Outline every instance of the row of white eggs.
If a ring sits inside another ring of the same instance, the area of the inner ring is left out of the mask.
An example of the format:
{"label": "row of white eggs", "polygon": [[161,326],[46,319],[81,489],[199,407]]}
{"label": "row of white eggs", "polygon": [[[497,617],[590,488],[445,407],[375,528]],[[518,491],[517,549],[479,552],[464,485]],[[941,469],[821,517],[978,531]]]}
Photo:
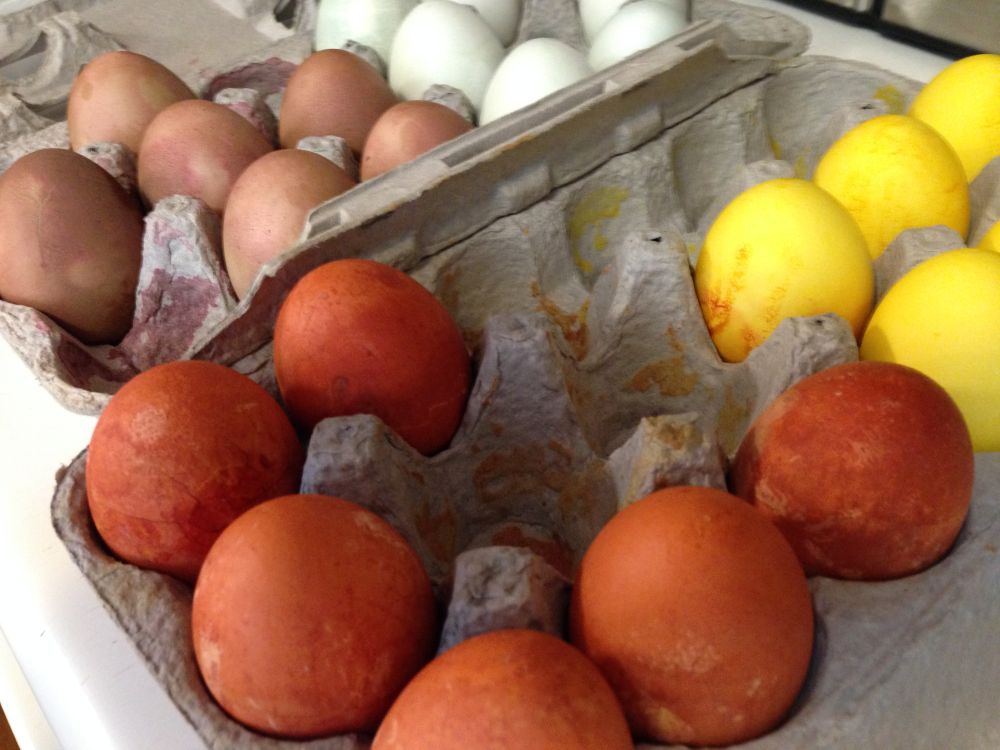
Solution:
{"label": "row of white eggs", "polygon": [[462,91],[475,111],[482,125],[523,107],[678,33],[688,24],[685,0],[579,0],[579,13],[589,48],[585,53],[558,39],[543,37],[528,40],[512,47],[520,17],[522,0],[321,0],[318,9],[315,37],[316,50],[343,47],[350,41],[369,47],[387,64],[390,87],[403,99],[419,99],[430,86],[441,83]]}

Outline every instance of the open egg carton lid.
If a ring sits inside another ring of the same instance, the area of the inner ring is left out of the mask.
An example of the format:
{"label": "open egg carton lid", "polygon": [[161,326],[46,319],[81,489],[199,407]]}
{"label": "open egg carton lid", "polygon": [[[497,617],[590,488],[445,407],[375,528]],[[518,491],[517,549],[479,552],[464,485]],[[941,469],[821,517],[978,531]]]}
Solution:
{"label": "open egg carton lid", "polygon": [[[151,365],[179,358],[205,358],[233,366],[273,389],[266,352],[277,307],[293,281],[310,268],[335,255],[366,255],[392,237],[394,248],[377,252],[378,258],[403,268],[500,217],[519,211],[615,155],[630,150],[730,92],[768,75],[779,61],[796,57],[808,47],[808,29],[787,17],[725,0],[700,0],[693,5],[693,23],[679,35],[526,108],[473,131],[317,208],[304,231],[305,240],[269,266],[248,297],[237,305],[222,267],[218,220],[187,198],[163,200],[146,218],[142,268],[132,329],[118,345],[86,346],[38,311],[0,301],[0,331],[57,400],[72,411],[96,414],[123,383]],[[316,5],[308,0],[292,3],[269,0],[192,0],[155,6],[136,0],[42,0],[0,18],[0,173],[20,155],[39,148],[69,146],[62,109],[76,69],[98,53],[123,47],[158,58],[207,97],[222,87],[251,87],[267,95],[279,93],[293,67],[309,54]],[[579,47],[583,36],[575,0],[525,0],[517,39],[551,34]],[[337,245],[312,246],[337,235]]]}
{"label": "open egg carton lid", "polygon": [[[542,117],[547,101],[524,114],[543,120],[519,139],[492,144],[457,168],[439,164],[448,147],[401,171],[398,204],[352,215],[335,201],[313,214],[312,236],[269,268],[253,296],[203,344],[199,354],[256,358],[266,372],[269,338],[249,323],[259,309],[265,318],[302,272],[330,257],[366,255],[395,263],[435,293],[454,316],[475,354],[476,376],[461,427],[448,448],[431,458],[417,454],[373,416],[325,419],[311,436],[301,490],[344,497],[380,513],[408,538],[425,566],[448,613],[444,635],[452,643],[483,613],[461,598],[460,578],[471,575],[476,590],[528,592],[518,601],[503,593],[480,604],[492,613],[484,627],[537,623],[559,633],[568,573],[595,534],[617,510],[662,485],[695,484],[724,487],[727,462],[756,414],[790,384],[809,374],[858,357],[848,323],[834,315],[788,319],[741,364],[721,363],[703,322],[691,279],[690,254],[722,207],[741,190],[770,177],[807,176],[828,145],[854,124],[882,113],[904,111],[920,84],[869,65],[830,58],[798,57],[777,65],[768,57],[729,57],[714,39],[653,51],[674,61],[667,72],[625,86],[627,63],[608,86],[627,118],[611,117],[599,95],[552,117]],[[1000,562],[993,537],[1000,521],[1000,461],[996,454],[979,454],[970,516],[951,552],[928,571],[896,581],[869,583],[811,579],[818,633],[811,671],[790,717],[770,734],[739,746],[748,750],[824,747],[986,748],[1000,742],[995,696],[1000,694]],[[299,744],[256,735],[230,720],[207,694],[194,662],[189,631],[191,591],[173,579],[114,560],[97,538],[87,510],[83,454],[62,477],[51,510],[58,535],[165,689],[211,748],[311,747],[362,750],[368,739],[354,734]],[[919,260],[963,244],[959,235],[938,227],[903,232],[875,264],[879,295]],[[998,159],[973,184],[972,239],[1000,213]],[[513,560],[509,545],[532,547],[548,562]],[[467,215],[468,226],[449,224],[448,206]],[[569,122],[590,122],[580,133]]]}

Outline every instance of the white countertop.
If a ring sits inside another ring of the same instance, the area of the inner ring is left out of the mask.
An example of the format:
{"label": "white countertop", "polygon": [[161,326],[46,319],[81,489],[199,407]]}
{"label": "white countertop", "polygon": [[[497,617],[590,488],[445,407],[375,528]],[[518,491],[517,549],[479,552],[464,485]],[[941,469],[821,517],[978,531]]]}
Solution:
{"label": "white countertop", "polygon": [[[181,750],[201,747],[200,740],[146,668],[140,657],[110,617],[52,529],[49,508],[57,471],[87,445],[96,418],[68,413],[44,390],[6,342],[0,339],[0,572],[0,701],[22,749]],[[945,58],[896,43],[871,31],[858,29],[771,0],[743,0],[751,4],[775,10],[806,22],[815,32],[810,52],[867,61],[919,80],[927,80],[949,62]]]}

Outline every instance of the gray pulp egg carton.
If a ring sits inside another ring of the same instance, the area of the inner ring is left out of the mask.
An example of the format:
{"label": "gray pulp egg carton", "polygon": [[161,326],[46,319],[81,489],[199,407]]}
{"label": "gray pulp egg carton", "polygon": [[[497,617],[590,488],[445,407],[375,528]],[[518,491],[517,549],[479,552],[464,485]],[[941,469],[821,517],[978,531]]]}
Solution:
{"label": "gray pulp egg carton", "polygon": [[[596,166],[612,154],[627,151],[731,91],[767,74],[776,60],[801,54],[809,42],[807,29],[784,16],[722,0],[702,0],[694,5],[694,24],[679,36],[507,118],[454,140],[434,153],[341,195],[317,211],[304,236],[317,238],[337,229],[359,230],[365,246],[384,242],[387,230],[430,253],[503,215],[517,211]],[[69,146],[64,112],[69,86],[78,67],[106,49],[128,48],[158,58],[207,99],[226,89],[253,89],[274,109],[291,70],[309,54],[315,0],[192,0],[158,4],[135,0],[43,0],[0,19],[0,174],[19,156],[39,148]],[[274,391],[266,347],[276,307],[293,277],[330,253],[306,253],[290,264],[271,267],[281,280],[265,279],[250,300],[238,305],[219,260],[221,243],[218,220],[193,200],[180,198],[157,205],[147,218],[135,317],[131,331],[116,345],[86,346],[36,310],[0,301],[0,331],[58,401],[73,411],[96,414],[125,381],[154,364],[181,358],[206,358],[232,365]],[[553,35],[579,47],[583,38],[575,0],[525,0],[517,38]],[[380,253],[392,263],[394,253]],[[360,245],[350,252],[367,254]]]}
{"label": "gray pulp egg carton", "polygon": [[[664,72],[645,76],[638,61],[614,69],[571,105],[572,89],[524,113],[538,122],[511,142],[501,137],[514,118],[419,159],[380,184],[396,196],[390,207],[370,207],[361,196],[380,189],[377,182],[313,212],[308,238],[268,268],[251,295],[191,353],[263,374],[269,371],[268,325],[284,293],[305,271],[331,258],[359,255],[393,263],[434,292],[456,318],[474,355],[476,374],[463,421],[449,448],[430,458],[418,455],[376,419],[366,415],[325,420],[311,435],[301,490],[341,496],[377,511],[403,532],[424,562],[446,614],[441,647],[488,629],[520,624],[563,633],[569,572],[595,534],[615,511],[658,487],[683,484],[724,487],[726,466],[752,419],[773,397],[805,375],[858,357],[847,323],[833,315],[788,319],[742,364],[721,363],[707,334],[693,289],[690,259],[706,229],[729,198],[771,176],[808,175],[824,148],[857,121],[905,108],[919,84],[862,63],[825,58],[774,59],[726,55],[727,26],[708,24],[655,51]],[[799,699],[783,725],[740,748],[991,748],[1000,746],[1000,565],[995,534],[1000,525],[1000,457],[980,453],[970,516],[949,556],[925,572],[895,581],[868,584],[812,578],[817,627],[813,664]],[[262,737],[235,724],[212,702],[198,676],[190,643],[190,589],[165,576],[118,562],[102,547],[87,513],[83,453],[62,475],[52,507],[54,525],[68,550],[181,711],[212,748],[366,748],[367,738],[354,735],[297,743]],[[952,231],[936,227],[903,232],[875,265],[880,293],[917,261],[963,243]],[[1000,160],[973,184],[973,242],[1000,213]]]}

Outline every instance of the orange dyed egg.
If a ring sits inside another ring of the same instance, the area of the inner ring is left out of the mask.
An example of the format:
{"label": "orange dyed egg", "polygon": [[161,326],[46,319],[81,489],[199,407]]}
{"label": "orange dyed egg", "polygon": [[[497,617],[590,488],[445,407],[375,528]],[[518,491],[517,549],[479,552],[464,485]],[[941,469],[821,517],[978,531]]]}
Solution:
{"label": "orange dyed egg", "polygon": [[633,731],[639,738],[670,744],[721,745],[746,741],[773,728],[790,708],[802,685],[810,662],[813,639],[813,612],[807,580],[791,547],[774,525],[744,501],[719,490],[700,487],[677,487],[656,492],[618,512],[598,534],[582,559],[571,601],[571,638],[601,669],[623,703]]}
{"label": "orange dyed egg", "polygon": [[400,690],[429,657],[435,640],[436,615],[430,582],[414,552],[397,532],[374,513],[341,499],[318,495],[291,495],[270,500],[246,512],[225,530],[210,551],[196,585],[191,616],[196,660],[210,692],[228,713],[251,728],[269,734],[298,738],[359,731],[373,731]]}
{"label": "orange dyed egg", "polygon": [[252,380],[221,365],[199,361],[178,361],[150,368],[124,385],[112,398],[98,420],[89,446],[86,468],[86,484],[90,511],[99,535],[117,555],[127,562],[193,581],[209,549],[222,530],[247,508],[272,497],[297,490],[304,454],[291,423],[275,400]]}
{"label": "orange dyed egg", "polygon": [[469,385],[470,360],[460,331],[442,304],[417,282],[396,268],[369,260],[346,259],[326,263],[302,277],[287,296],[276,321],[274,337],[275,372],[282,397],[293,418],[309,430],[324,418],[369,413],[378,417],[418,451],[429,455],[447,446],[463,415]]}
{"label": "orange dyed egg", "polygon": [[372,750],[520,750],[633,750],[633,744],[622,709],[601,673],[583,654],[555,636],[532,630],[511,629],[494,631],[468,639],[440,655],[412,679],[389,710],[374,739]]}

